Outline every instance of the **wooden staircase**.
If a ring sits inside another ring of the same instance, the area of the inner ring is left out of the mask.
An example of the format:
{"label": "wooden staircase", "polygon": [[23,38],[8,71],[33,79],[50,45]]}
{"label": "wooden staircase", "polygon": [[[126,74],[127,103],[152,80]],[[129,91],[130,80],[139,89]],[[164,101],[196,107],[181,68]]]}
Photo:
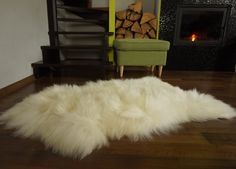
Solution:
{"label": "wooden staircase", "polygon": [[41,46],[43,58],[42,61],[37,62],[32,64],[33,69],[35,77],[37,78],[49,73],[52,75],[60,74],[68,68],[80,71],[83,70],[94,70],[95,73],[99,71],[104,79],[106,72],[106,68],[110,65],[108,61],[108,53],[111,49],[108,44],[108,37],[114,33],[108,32],[108,10],[103,10],[87,8],[76,6],[70,6],[61,0],[47,0],[48,19],[49,31],[49,36],[50,46]]}

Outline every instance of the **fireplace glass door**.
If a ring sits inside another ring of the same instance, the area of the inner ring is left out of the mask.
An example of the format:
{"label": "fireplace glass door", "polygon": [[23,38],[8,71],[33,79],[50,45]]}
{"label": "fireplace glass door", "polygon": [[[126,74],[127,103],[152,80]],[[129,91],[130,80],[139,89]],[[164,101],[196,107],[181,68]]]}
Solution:
{"label": "fireplace glass door", "polygon": [[174,41],[174,45],[216,45],[223,44],[227,28],[228,16],[229,16],[230,8],[227,6],[213,6],[207,5],[202,6],[196,5],[185,5],[183,6],[179,6],[177,12],[176,25]]}

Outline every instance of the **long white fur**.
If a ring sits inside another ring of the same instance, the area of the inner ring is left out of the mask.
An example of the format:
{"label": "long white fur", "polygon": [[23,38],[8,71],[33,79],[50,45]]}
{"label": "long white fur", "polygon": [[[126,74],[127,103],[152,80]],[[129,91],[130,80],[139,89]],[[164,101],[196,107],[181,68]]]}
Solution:
{"label": "long white fur", "polygon": [[224,118],[229,119],[236,116],[235,109],[219,100],[218,100],[207,94],[201,94],[194,90],[184,91],[178,87],[175,87],[154,77],[146,77],[139,79],[115,80],[106,81],[90,82],[83,86],[69,85],[55,85],[28,97],[1,115],[0,121],[6,124],[7,128],[15,128],[18,135],[26,137],[35,137],[41,139],[47,147],[51,147],[55,151],[63,155],[78,158],[82,158],[89,154],[94,150],[108,144],[108,139],[119,139],[124,136],[126,136],[133,140],[137,140],[141,138],[149,138],[154,133],[165,133],[177,129],[180,123],[188,122],[192,120],[197,121],[203,121],[211,119]]}

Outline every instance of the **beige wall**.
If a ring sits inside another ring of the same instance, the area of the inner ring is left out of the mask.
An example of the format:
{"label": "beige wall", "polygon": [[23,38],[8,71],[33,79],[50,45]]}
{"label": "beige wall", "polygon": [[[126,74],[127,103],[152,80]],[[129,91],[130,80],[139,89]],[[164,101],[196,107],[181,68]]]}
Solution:
{"label": "beige wall", "polygon": [[154,13],[155,9],[155,0],[144,0],[143,3],[144,1],[143,10],[145,12],[149,12]]}
{"label": "beige wall", "polygon": [[116,11],[125,10],[127,9],[129,4],[131,4],[135,2],[135,0],[116,0]]}
{"label": "beige wall", "polygon": [[[130,4],[131,4],[137,0],[116,0],[116,9],[117,11],[119,10],[123,10],[128,8],[126,7]],[[144,4],[144,9],[142,10],[150,12],[154,11],[155,0],[143,0]],[[95,7],[107,7],[108,5],[109,0],[92,0],[92,6]]]}
{"label": "beige wall", "polygon": [[110,0],[92,0],[92,7],[108,7],[108,1]]}
{"label": "beige wall", "polygon": [[40,48],[40,46],[48,44],[48,32],[47,21],[46,0],[1,0],[0,3],[0,89],[22,79],[28,76],[32,75],[31,63],[42,59]]}

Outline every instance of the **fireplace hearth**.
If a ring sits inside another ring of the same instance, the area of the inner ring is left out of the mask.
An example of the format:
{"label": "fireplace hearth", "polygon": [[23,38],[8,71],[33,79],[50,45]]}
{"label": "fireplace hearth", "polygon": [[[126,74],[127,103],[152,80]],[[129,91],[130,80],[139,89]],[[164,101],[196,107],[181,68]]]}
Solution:
{"label": "fireplace hearth", "polygon": [[199,4],[193,4],[189,5],[179,5],[177,8],[177,12],[175,30],[174,41],[174,45],[194,45],[209,46],[224,45],[226,37],[226,33],[231,9],[231,6],[229,5]]}

